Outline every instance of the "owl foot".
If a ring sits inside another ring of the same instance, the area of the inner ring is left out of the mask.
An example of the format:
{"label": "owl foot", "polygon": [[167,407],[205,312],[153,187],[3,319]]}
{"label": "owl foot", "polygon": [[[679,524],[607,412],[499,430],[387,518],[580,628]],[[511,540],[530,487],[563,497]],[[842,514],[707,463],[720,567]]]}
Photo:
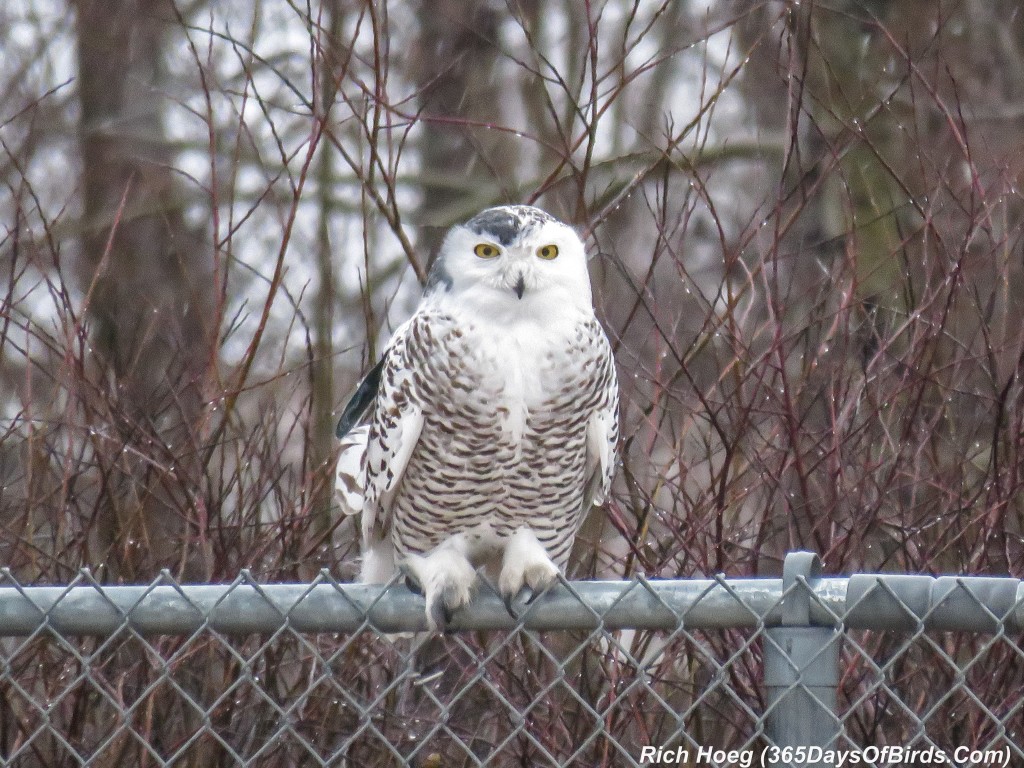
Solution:
{"label": "owl foot", "polygon": [[424,596],[424,590],[412,571],[408,568],[406,564],[402,563],[397,567],[403,577],[404,583],[408,590],[413,593],[420,596]]}
{"label": "owl foot", "polygon": [[509,539],[506,545],[499,577],[498,588],[508,607],[524,587],[528,587],[531,593],[526,600],[527,605],[549,589],[557,580],[560,572],[536,537],[532,530],[524,527],[517,530]]}
{"label": "owl foot", "polygon": [[426,555],[408,555],[401,570],[406,574],[406,581],[412,590],[422,593],[426,602],[426,619],[430,629],[444,632],[451,622],[453,613],[471,601],[477,573],[464,554],[455,548],[442,545]]}

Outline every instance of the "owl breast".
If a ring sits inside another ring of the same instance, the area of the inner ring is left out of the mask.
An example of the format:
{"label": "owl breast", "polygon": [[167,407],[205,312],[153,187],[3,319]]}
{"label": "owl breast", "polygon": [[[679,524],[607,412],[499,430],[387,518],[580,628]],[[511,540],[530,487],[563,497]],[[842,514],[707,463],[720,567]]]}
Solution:
{"label": "owl breast", "polygon": [[[413,389],[420,395],[424,426],[395,500],[395,541],[398,551],[426,552],[454,532],[484,528],[503,538],[525,524],[531,527],[559,565],[564,564],[580,514],[585,479],[587,423],[605,384],[598,369],[596,351],[603,349],[595,335],[603,333],[595,321],[582,321],[558,333],[527,328],[495,334],[493,328],[435,318],[427,328],[410,328],[410,342],[424,353],[422,359],[409,361],[416,374]],[[414,343],[418,333],[423,344]]]}

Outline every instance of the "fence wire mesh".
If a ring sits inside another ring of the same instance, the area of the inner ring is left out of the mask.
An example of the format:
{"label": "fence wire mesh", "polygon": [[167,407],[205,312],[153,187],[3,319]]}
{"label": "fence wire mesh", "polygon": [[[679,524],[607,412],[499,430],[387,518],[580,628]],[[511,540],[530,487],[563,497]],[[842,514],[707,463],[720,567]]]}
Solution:
{"label": "fence wire mesh", "polygon": [[[812,705],[828,705],[837,750],[857,750],[874,765],[919,765],[940,749],[950,765],[1023,765],[1024,657],[1020,645],[1024,591],[1015,579],[955,579],[862,575],[848,578],[738,579],[564,583],[545,596],[509,610],[484,584],[475,603],[456,617],[458,629],[444,636],[423,633],[422,601],[399,583],[383,588],[338,583],[325,572],[311,585],[260,585],[245,575],[230,585],[179,585],[167,575],[145,587],[102,586],[85,571],[71,584],[58,587],[22,586],[7,573],[0,588],[0,755],[5,765],[44,766],[570,766],[698,765],[829,764],[828,755],[771,752],[787,719],[805,717],[784,694],[809,690]],[[816,627],[840,645],[831,690],[824,698],[785,640],[785,629]],[[766,689],[765,678],[784,679],[782,698]],[[916,750],[894,761],[882,748]],[[778,654],[784,669],[764,669]]]}

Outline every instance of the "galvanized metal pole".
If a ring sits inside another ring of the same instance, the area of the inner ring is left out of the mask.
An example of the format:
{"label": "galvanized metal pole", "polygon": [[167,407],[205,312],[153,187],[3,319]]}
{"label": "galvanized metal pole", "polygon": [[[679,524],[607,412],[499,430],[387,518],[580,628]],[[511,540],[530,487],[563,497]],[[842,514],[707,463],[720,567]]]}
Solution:
{"label": "galvanized metal pole", "polygon": [[764,644],[764,673],[768,704],[765,719],[765,730],[771,744],[764,764],[784,768],[796,767],[834,768],[834,760],[829,760],[828,750],[837,748],[843,725],[836,714],[841,632],[835,627],[811,625],[811,598],[815,581],[821,576],[821,561],[815,553],[793,551],[784,559],[782,625],[767,629]]}
{"label": "galvanized metal pole", "polygon": [[[782,579],[709,579],[564,582],[522,608],[522,617],[516,618],[495,591],[482,581],[475,600],[454,615],[451,630],[510,630],[521,626],[540,631],[593,628],[676,630],[682,616],[688,629],[831,626],[840,616],[846,628],[886,631],[940,631],[998,633],[1024,632],[1024,582],[1013,578],[884,574],[854,574],[848,577],[812,578],[813,597],[801,587],[801,599],[783,597]],[[21,586],[7,568],[0,568],[0,637],[25,636],[41,630],[60,635],[110,636],[130,626],[136,634],[188,636],[205,628],[226,635],[272,633],[284,627],[307,633],[424,631],[426,625],[422,597],[397,584],[387,586],[339,583],[326,571],[311,584],[264,584],[245,573],[229,584],[178,584],[168,573],[149,585],[101,585],[85,570],[68,586]],[[778,639],[765,642],[767,656],[782,646]]]}

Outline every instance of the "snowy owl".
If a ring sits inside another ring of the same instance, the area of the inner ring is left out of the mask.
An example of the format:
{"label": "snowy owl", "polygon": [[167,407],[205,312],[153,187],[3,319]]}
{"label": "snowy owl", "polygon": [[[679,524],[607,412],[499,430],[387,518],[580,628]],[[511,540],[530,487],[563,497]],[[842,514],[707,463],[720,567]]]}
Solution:
{"label": "snowy owl", "polygon": [[[343,412],[337,430],[342,443],[338,467],[338,492],[344,511],[362,516],[362,582],[387,583],[400,568],[425,597],[428,626],[444,630],[453,612],[471,601],[479,566],[485,566],[507,603],[526,586],[536,595],[550,587],[564,571],[577,529],[592,505],[602,504],[608,495],[614,469],[618,427],[618,390],[611,345],[595,317],[583,243],[572,228],[533,206],[504,206],[487,209],[447,233],[414,316],[396,330],[379,363],[370,371]],[[365,411],[369,423],[356,427]]]}

